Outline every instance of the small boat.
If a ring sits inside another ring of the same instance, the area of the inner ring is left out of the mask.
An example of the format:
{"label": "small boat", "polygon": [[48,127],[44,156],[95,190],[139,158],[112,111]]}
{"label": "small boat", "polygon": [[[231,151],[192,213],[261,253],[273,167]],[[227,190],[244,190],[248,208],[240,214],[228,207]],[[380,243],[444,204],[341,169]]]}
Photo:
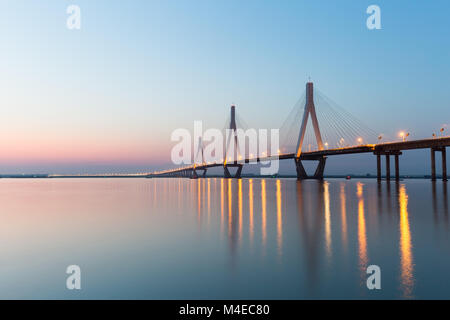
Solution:
{"label": "small boat", "polygon": [[349,175],[345,177],[347,178],[345,179],[350,180],[351,178],[351,176]]}

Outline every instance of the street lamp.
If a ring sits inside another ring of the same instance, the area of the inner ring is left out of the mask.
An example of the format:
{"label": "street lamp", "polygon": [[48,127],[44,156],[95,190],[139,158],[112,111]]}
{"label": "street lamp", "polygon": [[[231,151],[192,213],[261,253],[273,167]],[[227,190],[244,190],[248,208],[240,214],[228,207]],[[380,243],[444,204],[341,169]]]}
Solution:
{"label": "street lamp", "polygon": [[362,140],[363,141],[361,137],[360,136],[357,140],[359,144],[362,144]]}

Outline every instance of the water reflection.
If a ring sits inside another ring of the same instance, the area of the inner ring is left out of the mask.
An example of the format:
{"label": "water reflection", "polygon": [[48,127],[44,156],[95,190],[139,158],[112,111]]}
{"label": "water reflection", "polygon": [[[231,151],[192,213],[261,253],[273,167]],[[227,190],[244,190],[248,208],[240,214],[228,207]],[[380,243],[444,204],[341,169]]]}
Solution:
{"label": "water reflection", "polygon": [[[400,277],[398,285],[401,289],[403,298],[412,298],[415,281],[413,252],[407,191],[404,183],[395,183],[396,197],[392,198],[390,182],[384,186],[386,193],[382,193],[383,185],[376,182],[343,182],[317,181],[299,182],[290,180],[244,179],[239,180],[227,179],[220,179],[220,225],[222,229],[226,218],[229,248],[234,266],[238,266],[240,258],[256,251],[262,257],[266,256],[269,260],[275,253],[279,262],[291,259],[292,252],[297,252],[304,256],[300,260],[307,268],[298,271],[306,274],[305,278],[308,295],[317,296],[321,283],[320,271],[328,265],[346,265],[345,270],[352,270],[347,266],[356,257],[360,289],[365,289],[365,283],[367,278],[366,269],[369,263],[369,246],[373,248],[370,255],[377,259],[376,263],[383,264],[378,260],[384,249],[391,260],[393,255],[387,253],[398,244]],[[207,210],[209,220],[210,212],[214,213],[214,198],[211,194],[210,180],[206,179],[206,192],[201,192],[201,182],[197,182],[197,216],[201,222],[202,210]],[[291,242],[285,237],[283,225],[291,226],[294,211],[296,211],[297,229],[302,241],[296,243]],[[446,218],[448,214],[447,197],[447,186],[443,183],[442,190],[443,199],[441,206]],[[439,210],[436,185],[432,189],[433,197],[432,206],[435,218]],[[377,248],[379,241],[378,224],[389,247],[383,249]],[[334,223],[332,212],[334,207],[340,208],[340,223]],[[249,248],[255,246],[261,250],[246,252],[245,243],[248,238]],[[389,231],[395,224],[400,230],[400,241],[396,234]],[[334,234],[342,239],[340,243],[332,243]],[[381,219],[385,210],[389,213],[387,219]],[[258,236],[261,231],[260,240],[255,242],[255,232]],[[255,207],[262,215],[255,217]],[[347,213],[357,211],[356,217]],[[394,213],[398,212],[399,224]],[[356,193],[348,191],[356,188]],[[349,250],[353,245],[356,250]]]}
{"label": "water reflection", "polygon": [[253,212],[253,179],[250,179],[248,183],[249,183],[249,233],[250,243],[252,246],[253,242],[254,231]]}
{"label": "water reflection", "polygon": [[221,191],[220,189],[221,195],[221,217],[220,222],[221,230],[221,234],[223,234],[224,222],[224,179],[222,178],[220,182],[221,182]]}
{"label": "water reflection", "polygon": [[[319,278],[319,249],[321,232],[320,234],[323,223],[323,215],[321,214],[323,193],[321,182],[317,182],[318,193],[314,194],[317,196],[318,210],[314,210],[312,198],[314,192],[311,188],[315,186],[298,181],[297,180],[296,187],[297,210],[299,219],[299,232],[302,238],[302,251],[304,258],[303,260],[306,265],[307,280],[307,286],[308,294],[313,296],[316,294]],[[306,210],[305,202],[308,205]]]}
{"label": "water reflection", "polygon": [[262,218],[262,239],[263,249],[265,248],[266,240],[266,193],[266,181],[267,180],[263,179],[261,181],[261,198]]}
{"label": "water reflection", "polygon": [[242,200],[243,202],[242,196],[243,198],[242,189],[242,181],[240,178],[238,181],[238,198],[239,216],[239,234],[238,239],[239,237],[239,243],[241,243],[242,239],[242,226],[243,220],[242,222],[243,216],[243,205]]}
{"label": "water reflection", "polygon": [[203,179],[198,179],[197,182],[197,194],[198,202],[197,200],[198,217],[198,221],[201,222],[201,198],[202,200],[201,193],[201,184]]}
{"label": "water reflection", "polygon": [[[437,186],[438,182],[434,181],[432,183],[432,199],[433,215],[435,227],[439,231],[440,227],[444,227],[446,234],[449,230],[448,204],[447,182],[442,182],[442,202],[438,200],[438,195]],[[439,210],[442,205],[442,213],[441,215]]]}
{"label": "water reflection", "polygon": [[368,260],[367,246],[366,227],[364,207],[363,188],[364,184],[358,181],[357,186],[358,212],[358,233],[359,255],[359,265],[361,274],[361,278],[364,279],[365,277]]}
{"label": "water reflection", "polygon": [[340,191],[341,211],[342,231],[342,242],[343,248],[346,253],[347,250],[347,224],[346,203],[345,183],[341,181],[340,185]]}
{"label": "water reflection", "polygon": [[228,179],[228,234],[231,239],[232,226],[233,220],[232,199],[232,180],[230,179]]}
{"label": "water reflection", "polygon": [[208,218],[208,225],[210,221],[211,210],[210,203],[210,180],[212,180],[208,178],[207,181],[207,202]]}
{"label": "water reflection", "polygon": [[444,216],[445,214],[447,225],[448,223],[448,199],[447,186],[447,182],[444,182],[443,185],[443,192],[444,210]]}
{"label": "water reflection", "polygon": [[[380,183],[370,179],[359,181],[352,180],[302,181],[287,179],[237,179],[210,178],[197,180],[181,179],[83,179],[28,181],[0,179],[0,200],[2,204],[0,231],[4,269],[3,297],[12,287],[12,279],[19,284],[24,273],[31,280],[35,271],[26,269],[45,251],[50,263],[42,262],[45,269],[76,261],[89,267],[96,279],[102,279],[101,274],[113,262],[122,273],[126,269],[127,278],[116,296],[126,298],[327,298],[352,298],[371,297],[366,288],[366,269],[369,262],[381,266],[386,281],[377,298],[450,298],[450,292],[429,289],[450,281],[446,271],[450,266],[450,260],[445,253],[450,246],[448,224],[448,197],[447,184],[416,180],[394,184]],[[115,291],[106,283],[100,283],[106,293]],[[55,288],[54,284],[45,283],[42,288]],[[123,261],[138,261],[131,265]],[[91,293],[93,298],[104,298]],[[109,258],[102,258],[107,251]],[[152,286],[144,287],[141,282]],[[112,276],[119,276],[110,270]]]}
{"label": "water reflection", "polygon": [[403,297],[407,298],[411,298],[414,284],[413,271],[413,262],[412,249],[411,236],[408,213],[408,196],[406,192],[406,188],[404,184],[401,184],[399,192],[400,221],[400,243],[399,245],[400,249],[401,271],[401,285],[403,293]]}
{"label": "water reflection", "polygon": [[282,204],[281,185],[281,181],[278,179],[276,182],[276,191],[277,211],[277,247],[279,256],[281,256],[282,252]]}
{"label": "water reflection", "polygon": [[329,185],[328,181],[323,183],[324,189],[324,203],[325,211],[324,209],[325,219],[325,230],[326,248],[326,252],[329,259],[331,256],[331,231],[330,210],[330,200],[329,189]]}

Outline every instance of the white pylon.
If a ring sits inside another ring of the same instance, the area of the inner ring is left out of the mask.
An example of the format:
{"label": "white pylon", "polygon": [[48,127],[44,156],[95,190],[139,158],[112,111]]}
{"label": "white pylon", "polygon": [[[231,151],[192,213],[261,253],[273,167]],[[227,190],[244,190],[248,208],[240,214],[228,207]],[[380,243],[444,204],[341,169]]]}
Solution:
{"label": "white pylon", "polygon": [[[236,131],[237,129],[235,117],[235,104],[231,105],[231,111],[230,124],[229,133],[226,142],[225,156],[224,161],[224,165],[226,165],[228,161],[228,155],[230,150],[232,153],[232,159],[233,163],[235,161],[234,156],[235,156],[234,151],[237,150],[238,156],[239,159],[239,150],[237,133]],[[234,140],[234,144],[232,144],[232,140]],[[231,151],[230,148],[230,144],[231,146]]]}
{"label": "white pylon", "polygon": [[308,120],[308,116],[311,115],[312,124],[314,129],[315,134],[317,143],[319,150],[324,150],[324,148],[317,118],[315,108],[313,94],[313,83],[309,81],[306,85],[306,103],[301,126],[296,150],[296,157],[299,158],[302,152],[302,147],[306,130]]}

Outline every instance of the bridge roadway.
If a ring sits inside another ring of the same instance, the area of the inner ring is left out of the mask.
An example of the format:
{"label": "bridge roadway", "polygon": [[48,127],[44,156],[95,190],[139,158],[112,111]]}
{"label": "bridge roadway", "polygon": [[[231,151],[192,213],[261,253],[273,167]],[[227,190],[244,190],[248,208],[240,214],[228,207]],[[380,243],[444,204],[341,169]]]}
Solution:
{"label": "bridge roadway", "polygon": [[[154,172],[148,175],[149,178],[158,177],[198,177],[205,176],[207,168],[218,167],[237,167],[241,170],[244,163],[255,163],[279,159],[279,160],[294,159],[299,162],[298,160],[319,160],[324,159],[329,156],[350,154],[369,153],[374,153],[377,157],[377,177],[381,180],[381,161],[380,159],[383,154],[386,158],[386,179],[390,180],[390,156],[395,156],[395,178],[399,180],[399,162],[398,158],[402,153],[401,151],[405,150],[422,149],[429,148],[431,151],[431,176],[432,180],[436,180],[435,157],[435,152],[442,152],[442,176],[443,180],[447,181],[446,162],[446,147],[450,145],[450,136],[426,139],[382,143],[376,144],[370,144],[339,148],[319,150],[307,152],[302,152],[300,158],[296,159],[295,153],[287,153],[263,157],[249,158],[229,163],[220,162],[197,164],[161,171]],[[203,175],[197,175],[197,171],[203,171]],[[323,176],[323,167],[322,169],[322,178]],[[240,177],[240,171],[239,172],[238,177]]]}

